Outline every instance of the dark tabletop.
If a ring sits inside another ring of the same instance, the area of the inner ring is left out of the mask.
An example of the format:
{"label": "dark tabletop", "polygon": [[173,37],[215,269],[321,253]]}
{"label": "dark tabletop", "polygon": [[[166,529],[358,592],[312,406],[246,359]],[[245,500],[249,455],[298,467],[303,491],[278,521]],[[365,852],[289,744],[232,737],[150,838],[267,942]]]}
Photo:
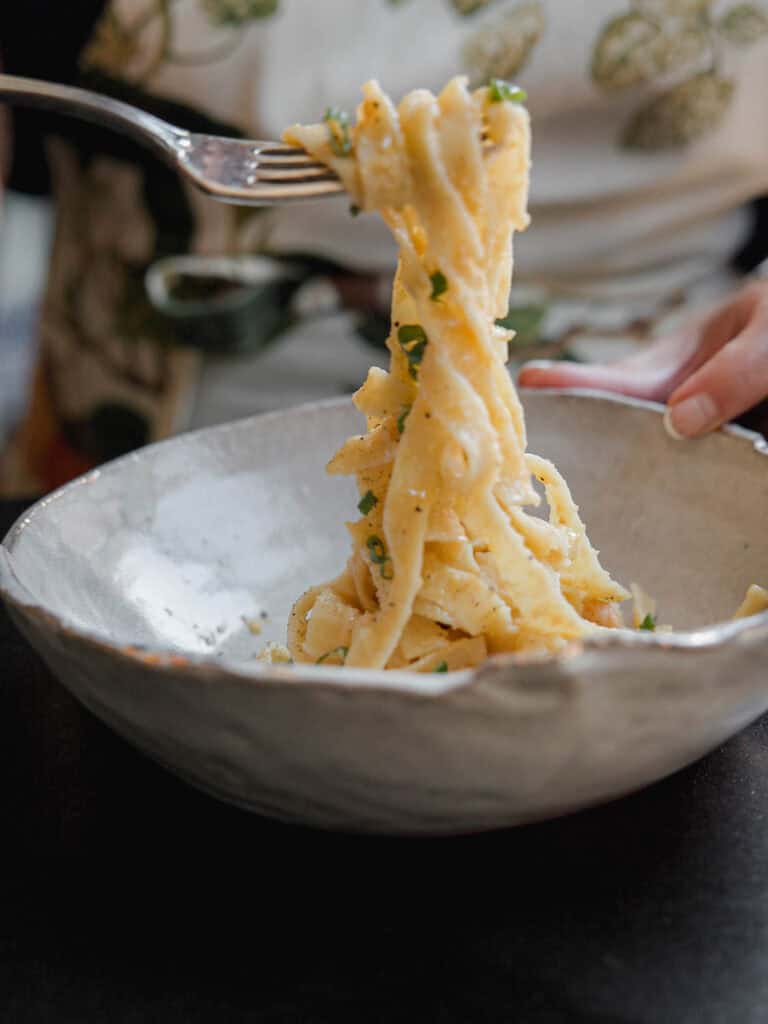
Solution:
{"label": "dark tabletop", "polygon": [[[6,867],[0,892],[0,1022],[116,1022],[395,1022],[649,1022],[653,1024],[768,1023],[768,719],[763,719],[702,762],[631,798],[559,821],[488,835],[445,840],[398,840],[334,835],[277,824],[215,802],[144,759],[76,704],[0,611],[0,839]],[[0,537],[23,506],[0,503]]]}

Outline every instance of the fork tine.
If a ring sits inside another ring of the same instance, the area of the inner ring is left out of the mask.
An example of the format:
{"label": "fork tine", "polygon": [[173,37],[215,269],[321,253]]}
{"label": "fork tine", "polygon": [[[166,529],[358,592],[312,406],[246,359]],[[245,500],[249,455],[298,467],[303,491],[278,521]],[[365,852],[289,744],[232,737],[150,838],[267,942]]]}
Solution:
{"label": "fork tine", "polygon": [[263,166],[278,167],[282,166],[311,167],[327,167],[303,149],[287,145],[272,143],[266,143],[256,154],[259,165]]}
{"label": "fork tine", "polygon": [[260,182],[246,189],[233,190],[228,197],[218,193],[218,198],[225,201],[248,205],[270,205],[288,202],[316,199],[340,193],[344,190],[338,179],[317,179],[305,183],[270,181]]}
{"label": "fork tine", "polygon": [[272,141],[256,142],[260,153],[279,155],[307,155],[304,149],[284,143]]}
{"label": "fork tine", "polygon": [[283,202],[317,198],[344,192],[344,186],[330,168],[314,159],[303,150],[265,140],[236,140],[212,136],[191,134],[189,144],[179,148],[179,165],[200,188],[222,201],[256,205],[270,205]]}
{"label": "fork tine", "polygon": [[262,152],[258,153],[256,158],[260,166],[281,167],[301,167],[310,166],[315,167],[324,166],[318,161],[303,151],[283,156],[281,155],[266,155]]}
{"label": "fork tine", "polygon": [[270,165],[265,166],[260,165],[257,170],[257,180],[267,182],[284,182],[294,184],[316,181],[333,181],[337,180],[336,176],[325,167],[321,165],[310,165],[302,167],[291,166],[286,168],[277,168]]}

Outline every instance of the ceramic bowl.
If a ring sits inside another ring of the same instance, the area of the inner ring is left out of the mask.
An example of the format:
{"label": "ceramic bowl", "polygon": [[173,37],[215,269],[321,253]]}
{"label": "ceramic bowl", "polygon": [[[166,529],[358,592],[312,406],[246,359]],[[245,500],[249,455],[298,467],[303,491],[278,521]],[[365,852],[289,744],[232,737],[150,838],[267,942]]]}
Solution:
{"label": "ceramic bowl", "polygon": [[400,833],[454,833],[508,826],[574,811],[651,783],[697,759],[768,709],[768,614],[728,623],[749,582],[768,583],[768,451],[758,436],[732,427],[693,443],[675,443],[664,433],[659,406],[578,392],[525,394],[530,449],[553,459],[566,475],[604,564],[623,582],[636,581],[658,598],[660,620],[676,625],[674,635],[621,631],[542,660],[508,656],[492,659],[477,670],[441,675],[262,665],[254,656],[266,640],[281,640],[291,602],[308,585],[335,575],[348,556],[344,520],[355,515],[354,483],[325,476],[324,464],[342,440],[360,429],[360,418],[347,400],[303,407],[177,437],[113,462],[44,498],[16,524],[0,548],[0,586],[15,621],[55,673],[83,704],[137,747],[196,786],[262,814],[330,828]]}

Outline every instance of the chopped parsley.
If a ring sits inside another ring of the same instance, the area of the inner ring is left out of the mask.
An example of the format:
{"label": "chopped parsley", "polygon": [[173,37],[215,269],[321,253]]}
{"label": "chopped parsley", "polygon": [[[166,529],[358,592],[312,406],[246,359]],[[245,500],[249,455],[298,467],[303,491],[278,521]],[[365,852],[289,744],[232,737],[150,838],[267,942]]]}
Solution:
{"label": "chopped parsley", "polygon": [[437,665],[433,671],[436,673],[447,673],[448,669],[447,662],[443,660]]}
{"label": "chopped parsley", "polygon": [[367,538],[366,545],[368,549],[372,564],[383,564],[388,558],[384,542],[376,535],[372,535]]}
{"label": "chopped parsley", "polygon": [[430,296],[431,300],[436,301],[441,295],[447,291],[448,286],[446,278],[440,270],[437,270],[429,277],[432,285],[432,292]]}
{"label": "chopped parsley", "polygon": [[333,107],[327,109],[322,120],[327,123],[329,132],[329,142],[334,155],[341,157],[352,156],[353,148],[350,132],[348,114],[339,108]]}
{"label": "chopped parsley", "polygon": [[340,646],[327,652],[316,659],[316,664],[322,664],[328,659],[335,656],[341,657],[342,663],[346,660],[349,649],[347,646]]}
{"label": "chopped parsley", "polygon": [[640,630],[655,631],[656,627],[656,621],[655,616],[648,612],[638,627]]}
{"label": "chopped parsley", "polygon": [[376,535],[372,535],[367,538],[366,542],[371,562],[380,567],[380,572],[383,579],[390,581],[393,577],[392,561],[386,550],[384,542]]}
{"label": "chopped parsley", "polygon": [[358,509],[363,515],[367,516],[370,512],[378,503],[378,499],[369,488],[358,503]]}
{"label": "chopped parsley", "polygon": [[397,419],[397,425],[398,433],[402,434],[405,428],[405,423],[411,411],[411,405],[404,405]]}
{"label": "chopped parsley", "polygon": [[356,204],[351,204],[349,208],[349,214],[353,217],[357,217],[361,211],[360,207]]}
{"label": "chopped parsley", "polygon": [[496,78],[491,78],[488,85],[490,102],[499,102],[506,101],[518,103],[526,102],[527,97],[527,93],[522,89],[506,81]]}
{"label": "chopped parsley", "polygon": [[418,378],[418,367],[421,363],[428,343],[428,338],[422,327],[416,323],[399,326],[398,333],[398,341],[407,359],[409,374],[414,380]]}

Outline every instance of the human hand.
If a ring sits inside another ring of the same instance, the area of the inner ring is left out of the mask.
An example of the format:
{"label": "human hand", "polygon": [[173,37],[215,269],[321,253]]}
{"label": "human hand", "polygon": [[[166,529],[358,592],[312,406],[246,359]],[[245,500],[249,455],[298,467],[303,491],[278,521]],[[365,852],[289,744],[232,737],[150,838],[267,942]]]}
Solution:
{"label": "human hand", "polygon": [[697,437],[744,413],[768,396],[768,279],[746,285],[706,315],[693,319],[674,332],[657,340],[645,350],[614,364],[530,363],[521,369],[518,382],[524,387],[589,388],[611,391],[669,404],[664,423],[672,436],[679,438]]}

